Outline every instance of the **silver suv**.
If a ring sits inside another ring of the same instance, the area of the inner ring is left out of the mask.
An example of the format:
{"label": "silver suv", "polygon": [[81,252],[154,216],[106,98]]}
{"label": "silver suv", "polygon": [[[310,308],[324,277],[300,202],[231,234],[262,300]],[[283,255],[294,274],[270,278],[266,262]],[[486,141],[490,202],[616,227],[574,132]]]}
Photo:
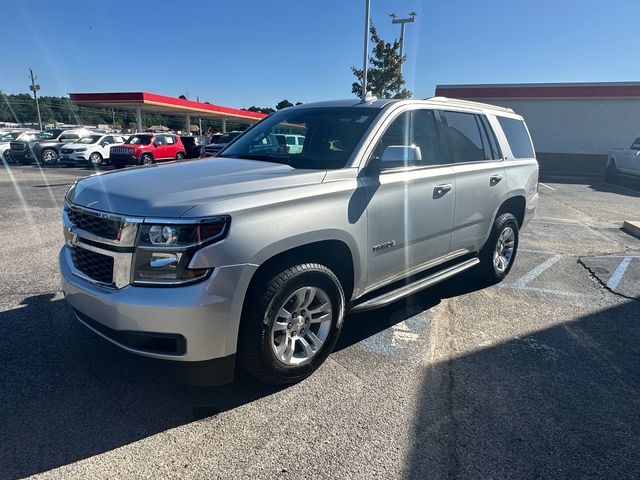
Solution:
{"label": "silver suv", "polygon": [[[538,166],[529,134],[522,118],[509,109],[436,97],[427,101],[403,100],[344,101],[310,104],[280,110],[249,129],[213,159],[160,165],[96,175],[80,180],[68,191],[63,216],[65,242],[59,257],[65,295],[80,321],[106,339],[131,352],[168,361],[186,368],[197,382],[220,383],[232,380],[236,361],[258,379],[270,383],[296,382],[311,374],[327,357],[336,343],[346,312],[381,307],[471,268],[490,282],[499,282],[509,273],[517,252],[519,232],[533,216],[538,200]],[[264,141],[278,133],[304,136],[303,149],[295,152]]]}

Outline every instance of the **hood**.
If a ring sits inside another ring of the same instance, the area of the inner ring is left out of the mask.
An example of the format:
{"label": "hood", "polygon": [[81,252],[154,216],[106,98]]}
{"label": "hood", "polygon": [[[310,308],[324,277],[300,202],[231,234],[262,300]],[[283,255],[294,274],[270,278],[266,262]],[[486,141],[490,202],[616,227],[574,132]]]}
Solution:
{"label": "hood", "polygon": [[107,212],[133,216],[178,217],[183,215],[194,206],[219,200],[273,190],[278,190],[321,183],[326,174],[325,170],[307,170],[295,169],[287,165],[250,160],[226,158],[195,160],[187,162],[158,164],[148,167],[142,167],[94,175],[80,180],[70,194],[70,200],[77,205]]}

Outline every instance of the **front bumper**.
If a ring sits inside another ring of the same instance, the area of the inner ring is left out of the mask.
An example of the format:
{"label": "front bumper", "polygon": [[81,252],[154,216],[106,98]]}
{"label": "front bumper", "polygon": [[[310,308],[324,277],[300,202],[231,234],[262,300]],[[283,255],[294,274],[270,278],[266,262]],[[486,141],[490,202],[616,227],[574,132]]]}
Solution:
{"label": "front bumper", "polygon": [[69,247],[65,246],[60,250],[59,259],[63,290],[67,301],[73,308],[78,319],[89,328],[114,344],[130,352],[154,358],[175,362],[208,362],[233,356],[236,351],[238,329],[244,296],[250,280],[257,267],[253,265],[238,265],[216,268],[210,278],[200,283],[188,286],[158,288],[130,286],[116,289],[93,283],[75,274]]}
{"label": "front bumper", "polygon": [[84,164],[88,163],[88,160],[84,153],[75,153],[67,154],[61,153],[59,157],[59,162],[65,164]]}

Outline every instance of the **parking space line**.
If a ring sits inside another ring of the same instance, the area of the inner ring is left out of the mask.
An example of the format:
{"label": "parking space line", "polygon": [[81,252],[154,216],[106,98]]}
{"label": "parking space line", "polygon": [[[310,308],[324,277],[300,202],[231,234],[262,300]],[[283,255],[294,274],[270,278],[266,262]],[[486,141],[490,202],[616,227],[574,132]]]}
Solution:
{"label": "parking space line", "polygon": [[539,182],[539,186],[540,185],[549,189],[553,191],[556,191],[557,189],[545,184],[546,183]]}
{"label": "parking space line", "polygon": [[624,275],[624,274],[628,267],[631,261],[631,257],[624,257],[623,259],[616,269],[607,282],[607,288],[612,290],[617,288]]}
{"label": "parking space line", "polygon": [[523,291],[528,291],[540,293],[558,295],[567,297],[580,298],[598,299],[602,297],[597,295],[584,293],[564,291],[543,288],[535,287],[515,287],[512,285],[507,285],[503,288],[513,289],[517,289]]}
{"label": "parking space line", "polygon": [[545,271],[552,266],[562,258],[562,255],[557,254],[552,257],[548,259],[520,278],[512,284],[513,288],[518,288],[520,289],[524,287],[530,282],[536,278]]}
{"label": "parking space line", "polygon": [[532,249],[522,248],[518,248],[519,253],[520,252],[531,253],[554,255],[557,253],[555,252],[548,251],[546,250]]}

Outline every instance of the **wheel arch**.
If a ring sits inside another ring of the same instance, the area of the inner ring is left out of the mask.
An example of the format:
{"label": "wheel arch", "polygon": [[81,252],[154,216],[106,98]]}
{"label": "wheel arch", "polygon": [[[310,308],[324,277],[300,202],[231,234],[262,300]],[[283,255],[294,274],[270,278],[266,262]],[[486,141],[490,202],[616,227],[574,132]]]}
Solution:
{"label": "wheel arch", "polygon": [[494,221],[501,215],[505,213],[509,213],[513,214],[516,219],[518,223],[518,227],[522,228],[524,221],[526,209],[526,199],[524,195],[515,195],[504,200],[497,210],[494,216]]}

